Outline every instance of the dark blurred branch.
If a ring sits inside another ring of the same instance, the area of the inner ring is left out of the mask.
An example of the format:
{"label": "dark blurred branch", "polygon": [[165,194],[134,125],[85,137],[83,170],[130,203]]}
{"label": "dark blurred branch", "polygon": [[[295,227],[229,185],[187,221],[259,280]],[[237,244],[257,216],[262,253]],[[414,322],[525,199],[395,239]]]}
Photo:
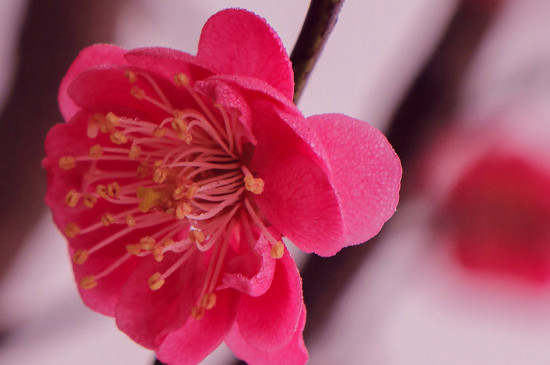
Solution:
{"label": "dark blurred branch", "polygon": [[[408,189],[409,168],[416,154],[429,137],[448,122],[456,103],[456,98],[459,85],[480,42],[495,13],[484,11],[469,0],[463,2],[458,8],[434,52],[414,81],[390,122],[387,137],[401,159],[404,171],[401,194],[401,201],[406,200]],[[346,248],[334,257],[326,258],[310,255],[302,271],[304,298],[308,311],[308,319],[304,333],[306,343],[314,338],[316,334],[322,332],[341,295],[352,280],[361,266],[365,263],[373,249],[383,235],[383,229],[381,234],[364,244]]]}
{"label": "dark blurred branch", "polygon": [[298,103],[307,80],[337,20],[339,12],[343,4],[344,0],[312,0],[305,19],[300,33],[290,57],[294,73],[295,88],[294,95],[294,102]]}

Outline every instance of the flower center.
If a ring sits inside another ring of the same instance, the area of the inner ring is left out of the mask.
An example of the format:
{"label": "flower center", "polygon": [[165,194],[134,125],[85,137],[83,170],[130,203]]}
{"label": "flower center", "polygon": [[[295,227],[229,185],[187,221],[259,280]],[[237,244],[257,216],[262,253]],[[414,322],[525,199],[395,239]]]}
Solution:
{"label": "flower center", "polygon": [[[197,252],[208,256],[208,264],[201,292],[191,314],[194,318],[201,318],[205,310],[213,307],[217,301],[215,293],[234,226],[243,222],[257,227],[272,244],[272,257],[281,258],[284,252],[284,245],[270,234],[250,198],[250,194],[262,194],[265,182],[252,174],[242,160],[244,133],[236,110],[227,110],[221,105],[210,105],[192,88],[186,74],[174,75],[174,83],[190,95],[193,107],[186,109],[175,109],[157,82],[148,73],[126,70],[125,75],[132,85],[131,96],[169,115],[160,121],[151,121],[108,113],[96,113],[88,119],[87,137],[100,141],[91,147],[86,155],[64,156],[59,159],[59,167],[65,170],[72,170],[83,163],[82,186],[80,190],[70,190],[65,197],[66,205],[73,208],[81,204],[87,209],[103,209],[100,220],[81,227],[76,223],[67,224],[63,233],[70,239],[102,230],[104,238],[90,247],[76,249],[72,260],[79,265],[84,265],[90,256],[108,246],[115,244],[124,247],[121,256],[100,272],[85,276],[80,281],[81,288],[92,289],[101,280],[133,257],[151,257],[160,264],[168,251],[178,255],[174,263],[164,271],[151,273],[148,284],[152,290],[159,290],[170,276]],[[125,236],[142,237],[132,242],[124,242]],[[138,83],[155,92],[149,96]],[[248,237],[251,248],[254,240]]]}

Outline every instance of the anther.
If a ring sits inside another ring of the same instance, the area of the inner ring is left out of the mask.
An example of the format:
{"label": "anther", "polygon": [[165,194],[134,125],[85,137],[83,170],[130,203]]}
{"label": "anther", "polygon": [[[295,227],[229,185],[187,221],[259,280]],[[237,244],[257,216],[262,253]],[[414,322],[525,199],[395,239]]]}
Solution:
{"label": "anther", "polygon": [[76,159],[72,156],[64,156],[60,158],[58,164],[61,169],[68,170],[74,168],[76,165]]}
{"label": "anther", "polygon": [[281,241],[277,241],[277,243],[272,246],[270,253],[271,257],[278,259],[282,258],[284,254],[284,245]]}
{"label": "anther", "polygon": [[97,202],[97,198],[94,195],[90,194],[84,194],[82,197],[82,201],[84,205],[88,208],[92,209]]}
{"label": "anther", "polygon": [[79,283],[81,288],[84,289],[91,289],[97,286],[97,282],[94,276],[92,275],[88,276],[85,276],[81,278]]}
{"label": "anther", "polygon": [[105,213],[101,218],[101,223],[106,227],[107,227],[114,223],[115,219],[114,215],[110,213]]}
{"label": "anther", "polygon": [[248,175],[244,177],[245,189],[257,195],[262,193],[264,188],[265,183],[264,183],[263,179],[259,178],[255,178],[251,175]]}
{"label": "anther", "polygon": [[186,196],[188,198],[186,199],[192,200],[194,197],[199,188],[200,187],[196,184],[193,184],[188,188]]}
{"label": "anther", "polygon": [[107,189],[108,195],[111,197],[116,197],[120,196],[121,192],[121,188],[119,184],[120,183],[114,182],[109,184],[108,183]]}
{"label": "anther", "polygon": [[116,131],[110,134],[110,140],[114,143],[118,145],[124,144],[128,142],[128,137],[125,135],[120,131]]}
{"label": "anther", "polygon": [[137,243],[133,244],[127,244],[125,247],[127,251],[128,252],[132,254],[137,255],[141,252],[141,244]]}
{"label": "anther", "polygon": [[174,118],[171,123],[171,126],[173,130],[179,133],[186,132],[187,130],[187,124],[180,118]]}
{"label": "anther", "polygon": [[135,160],[139,158],[141,152],[141,148],[139,145],[135,144],[133,144],[130,148],[128,157],[129,157],[130,160]]}
{"label": "anther", "polygon": [[166,129],[162,127],[158,127],[153,130],[153,136],[156,138],[163,138],[166,133]]}
{"label": "anther", "polygon": [[195,320],[199,320],[204,316],[205,312],[205,308],[201,306],[202,307],[193,306],[191,312],[191,317],[195,319]]}
{"label": "anther", "polygon": [[79,265],[82,265],[88,258],[89,254],[87,250],[77,250],[73,256],[73,262],[74,262]]}
{"label": "anther", "polygon": [[108,198],[109,196],[107,188],[108,187],[102,184],[98,184],[96,187],[96,192],[100,197],[104,198]]}
{"label": "anther", "polygon": [[131,91],[130,92],[133,97],[139,100],[144,99],[145,95],[145,91],[136,85],[134,85],[131,89]]}
{"label": "anther", "polygon": [[163,167],[155,168],[155,169],[153,173],[153,181],[156,183],[161,184],[165,182],[168,176],[169,171],[168,169]]}
{"label": "anther", "polygon": [[135,218],[131,215],[126,215],[125,218],[126,222],[129,227],[132,227],[136,225],[136,221]]}
{"label": "anther", "polygon": [[164,257],[163,252],[163,247],[159,246],[157,246],[153,248],[152,253],[154,257],[155,261],[160,262],[162,261]]}
{"label": "anther", "polygon": [[103,153],[102,145],[96,144],[89,149],[89,151],[88,155],[93,158],[97,158],[101,156]]}
{"label": "anther", "polygon": [[164,248],[167,248],[175,244],[175,241],[173,239],[169,238],[163,238],[159,243],[160,246]]}
{"label": "anther", "polygon": [[69,238],[73,238],[77,236],[80,232],[80,227],[75,223],[70,223],[65,226],[64,231],[65,236]]}
{"label": "anther", "polygon": [[89,138],[93,138],[97,137],[100,127],[100,126],[105,124],[105,117],[103,114],[97,113],[89,117],[88,122],[87,131],[87,135]]}
{"label": "anther", "polygon": [[65,198],[65,200],[66,204],[70,207],[75,207],[77,204],[80,198],[80,193],[73,189],[68,192]]}
{"label": "anther", "polygon": [[155,246],[156,241],[155,240],[154,238],[147,236],[144,237],[140,239],[140,243],[141,249],[148,251],[152,251]]}
{"label": "anther", "polygon": [[120,121],[120,117],[113,113],[114,112],[110,112],[106,115],[105,119],[109,127],[115,127],[119,125]]}
{"label": "anther", "polygon": [[174,200],[178,200],[182,199],[186,196],[187,192],[187,189],[183,186],[177,186],[174,190],[172,196]]}
{"label": "anther", "polygon": [[154,274],[149,278],[148,283],[151,290],[155,291],[159,289],[164,285],[165,281],[161,276],[161,273],[158,272]]}
{"label": "anther", "polygon": [[204,294],[201,304],[205,307],[205,309],[209,310],[213,308],[215,306],[217,298],[215,293]]}
{"label": "anther", "polygon": [[143,179],[147,177],[149,174],[149,168],[146,161],[141,161],[139,166],[137,168],[137,176],[139,179]]}
{"label": "anther", "polygon": [[174,75],[174,83],[178,86],[185,86],[189,85],[189,77],[183,73],[179,73]]}
{"label": "anther", "polygon": [[134,71],[129,70],[125,70],[124,73],[124,75],[128,80],[130,84],[133,84],[137,82],[137,76]]}
{"label": "anther", "polygon": [[192,209],[189,203],[183,202],[185,203],[181,203],[176,206],[175,213],[176,218],[180,219],[180,220],[185,218],[188,215],[192,213]]}
{"label": "anther", "polygon": [[190,230],[188,234],[189,239],[193,242],[199,244],[204,242],[205,240],[205,236],[203,232],[199,230]]}

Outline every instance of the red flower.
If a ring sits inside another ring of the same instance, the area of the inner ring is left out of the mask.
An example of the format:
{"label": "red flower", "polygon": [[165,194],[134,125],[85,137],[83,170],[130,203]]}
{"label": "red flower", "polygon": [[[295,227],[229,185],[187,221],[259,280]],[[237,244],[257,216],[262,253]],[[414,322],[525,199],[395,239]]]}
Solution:
{"label": "red flower", "polygon": [[533,282],[546,282],[550,277],[550,174],[528,158],[505,151],[495,151],[479,158],[461,177],[447,199],[444,211],[451,229],[456,252],[461,262],[468,268],[513,276]]}
{"label": "red flower", "polygon": [[368,124],[342,115],[323,115],[304,118],[291,101],[293,94],[293,76],[288,57],[276,33],[260,18],[244,10],[225,10],[211,17],[202,30],[197,56],[162,48],[147,48],[128,51],[109,45],[97,45],[83,50],[70,68],[61,85],[58,102],[67,123],[54,126],[46,140],[47,156],[43,163],[48,172],[49,187],[46,199],[57,225],[68,237],[75,275],[84,302],[94,310],[115,317],[118,327],[138,343],[155,350],[162,361],[181,364],[198,363],[223,341],[242,359],[255,364],[303,363],[308,359],[302,338],[305,317],[299,272],[280,238],[285,235],[303,250],[326,256],[335,254],[344,246],[361,243],[376,234],[393,213],[397,204],[401,169],[399,160],[383,135]]}

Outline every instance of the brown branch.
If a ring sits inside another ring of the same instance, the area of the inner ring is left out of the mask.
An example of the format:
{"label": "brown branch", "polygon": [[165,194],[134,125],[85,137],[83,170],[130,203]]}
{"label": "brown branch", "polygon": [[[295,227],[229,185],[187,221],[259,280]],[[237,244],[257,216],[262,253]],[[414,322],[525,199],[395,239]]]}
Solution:
{"label": "brown branch", "polygon": [[312,0],[305,19],[300,33],[290,57],[294,73],[295,88],[294,98],[294,102],[298,103],[308,78],[337,20],[339,12],[343,4],[344,0]]}

